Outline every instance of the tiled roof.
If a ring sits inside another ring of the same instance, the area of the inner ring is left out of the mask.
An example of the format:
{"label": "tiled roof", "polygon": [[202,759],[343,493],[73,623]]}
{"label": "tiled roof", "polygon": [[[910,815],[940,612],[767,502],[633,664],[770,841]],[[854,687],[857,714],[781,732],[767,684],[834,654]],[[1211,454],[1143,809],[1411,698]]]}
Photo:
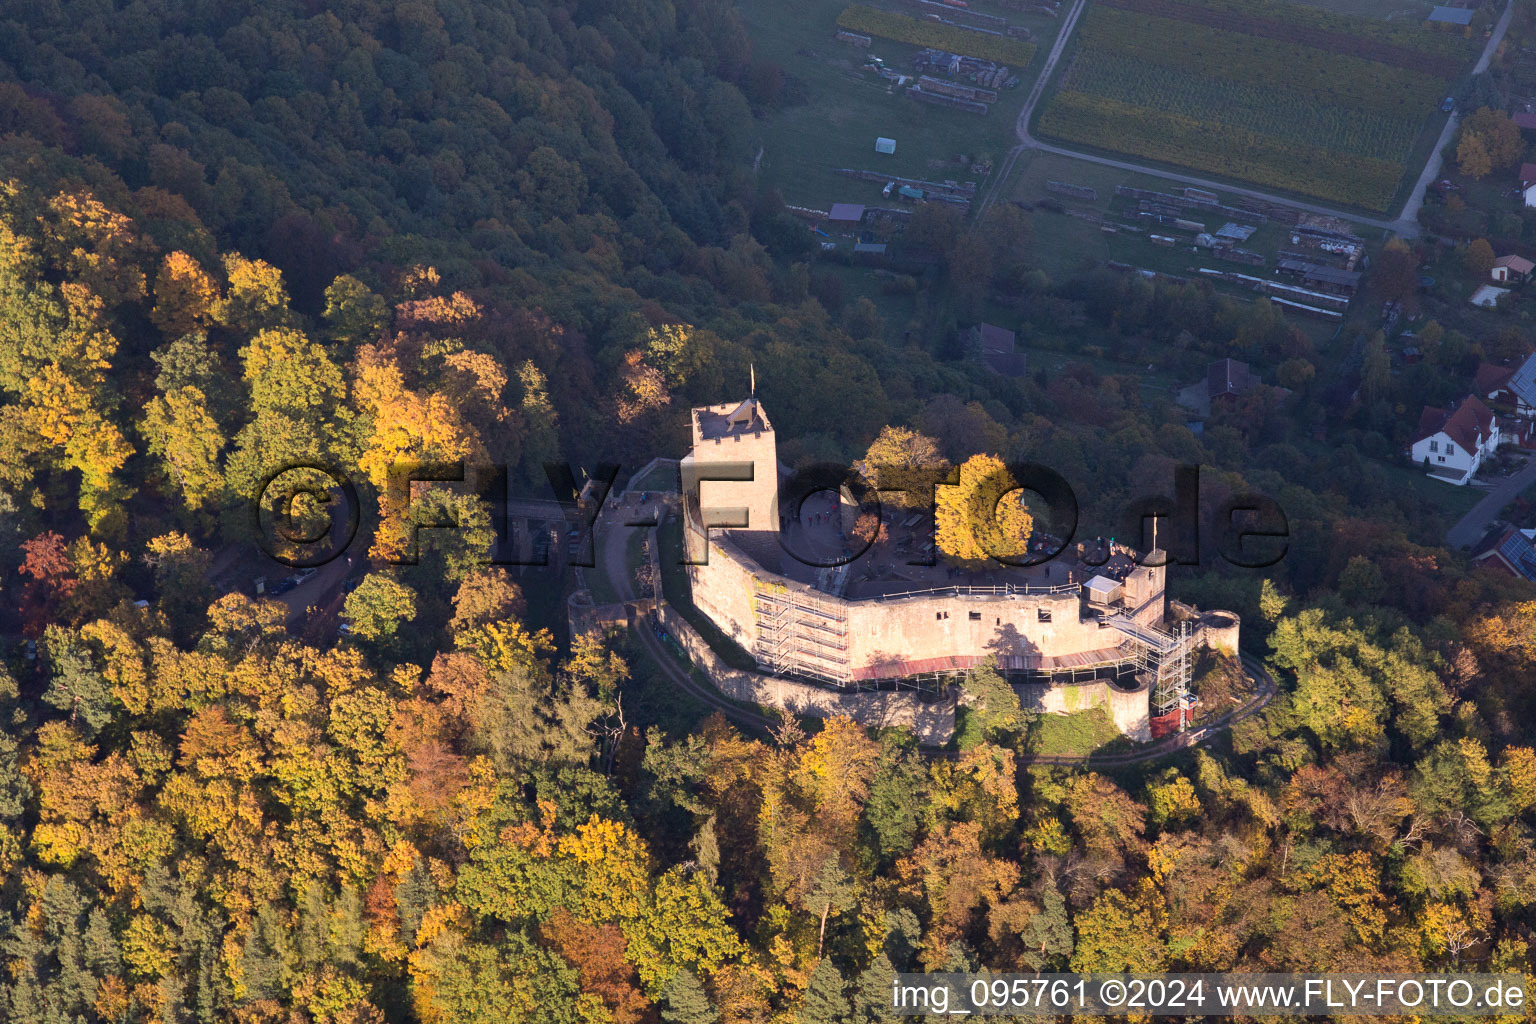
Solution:
{"label": "tiled roof", "polygon": [[1207,378],[1208,395],[1213,398],[1223,395],[1242,395],[1252,390],[1259,383],[1246,363],[1228,358],[1215,361],[1208,365]]}
{"label": "tiled roof", "polygon": [[1485,398],[1489,395],[1507,384],[1514,372],[1512,368],[1500,366],[1494,364],[1482,363],[1478,368],[1475,380],[1475,389],[1479,397]]}
{"label": "tiled roof", "polygon": [[1468,452],[1475,451],[1483,439],[1491,435],[1494,422],[1493,413],[1474,396],[1469,396],[1448,416],[1444,410],[1426,407],[1421,415],[1419,434],[1416,441],[1442,432]]}

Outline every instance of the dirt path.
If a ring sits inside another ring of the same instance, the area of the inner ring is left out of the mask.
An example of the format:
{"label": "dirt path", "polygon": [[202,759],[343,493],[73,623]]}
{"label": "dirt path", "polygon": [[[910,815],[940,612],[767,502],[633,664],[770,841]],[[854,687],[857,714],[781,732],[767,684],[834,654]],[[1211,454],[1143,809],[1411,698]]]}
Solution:
{"label": "dirt path", "polygon": [[[1390,220],[1363,216],[1283,195],[1228,184],[1134,162],[1086,153],[1040,141],[1029,133],[1029,123],[1086,2],[1076,0],[1063,22],[1054,45],[1016,122],[1015,129],[1019,142],[1005,158],[990,188],[977,207],[978,216],[986,211],[1005,191],[1020,156],[1027,148],[1217,191],[1250,197],[1393,232],[1406,237],[1416,237],[1419,233],[1417,218],[1425,187],[1440,173],[1442,149],[1449,143],[1459,119],[1454,115],[1448,120],[1414,187],[1396,218]],[[1514,11],[1513,0],[1509,0],[1473,70],[1474,75],[1485,70],[1508,28]]]}
{"label": "dirt path", "polygon": [[[679,666],[661,641],[651,629],[642,626],[636,632],[639,641],[665,676],[681,690],[734,722],[771,733],[779,724],[779,719],[746,709],[727,699],[712,686],[701,684]],[[624,601],[635,597],[627,561],[627,544],[632,531],[652,528],[623,526],[623,515],[607,515],[601,526],[603,540],[602,551],[598,554],[601,570],[606,572],[614,591]],[[653,532],[652,543],[657,542]]]}

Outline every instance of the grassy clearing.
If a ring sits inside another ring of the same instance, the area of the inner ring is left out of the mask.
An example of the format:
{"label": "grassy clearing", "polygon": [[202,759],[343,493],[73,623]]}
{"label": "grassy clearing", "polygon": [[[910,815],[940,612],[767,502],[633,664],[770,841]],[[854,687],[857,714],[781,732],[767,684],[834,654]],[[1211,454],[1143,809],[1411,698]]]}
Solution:
{"label": "grassy clearing", "polygon": [[[870,55],[879,55],[890,68],[909,74],[918,47],[881,39],[865,51],[833,39],[846,0],[740,0],[739,7],[758,56],[777,62],[791,83],[785,92],[802,94],[805,102],[777,110],[761,123],[763,152],[759,172],[764,183],[778,189],[788,203],[824,209],[833,201],[880,204],[880,183],[853,180],[836,174],[838,168],[870,169],[913,178],[987,181],[970,172],[971,160],[987,160],[996,165],[1014,144],[1013,125],[1037,66],[1058,26],[1054,18],[1002,10],[992,11],[1031,28],[1037,45],[1028,67],[1008,65],[1024,84],[1003,92],[987,115],[975,115],[909,100],[889,82],[860,69]],[[873,151],[877,135],[896,139],[896,154],[884,155]]]}
{"label": "grassy clearing", "polygon": [[1085,756],[1123,738],[1104,708],[1094,708],[1069,714],[1046,714],[1038,716],[1030,728],[1026,743],[1029,752],[1041,756]]}
{"label": "grassy clearing", "polygon": [[1460,518],[1474,507],[1486,496],[1486,491],[1473,487],[1459,487],[1427,477],[1417,468],[1412,469],[1392,463],[1378,462],[1398,486],[1410,489],[1431,506],[1452,519]]}
{"label": "grassy clearing", "polygon": [[676,492],[678,485],[678,469],[676,465],[663,463],[654,466],[626,484],[626,489],[636,491]]}

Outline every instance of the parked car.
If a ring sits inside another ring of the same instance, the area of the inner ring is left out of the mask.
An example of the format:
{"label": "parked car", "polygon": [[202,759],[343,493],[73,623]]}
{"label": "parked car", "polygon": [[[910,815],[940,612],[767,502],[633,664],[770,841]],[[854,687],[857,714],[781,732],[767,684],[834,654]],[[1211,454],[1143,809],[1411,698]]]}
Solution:
{"label": "parked car", "polygon": [[1454,107],[1454,97],[1447,96],[1443,101],[1440,108],[1442,112],[1449,113],[1453,111]]}
{"label": "parked car", "polygon": [[267,587],[266,594],[273,596],[280,596],[293,590],[298,585],[298,581],[293,577],[286,577]]}

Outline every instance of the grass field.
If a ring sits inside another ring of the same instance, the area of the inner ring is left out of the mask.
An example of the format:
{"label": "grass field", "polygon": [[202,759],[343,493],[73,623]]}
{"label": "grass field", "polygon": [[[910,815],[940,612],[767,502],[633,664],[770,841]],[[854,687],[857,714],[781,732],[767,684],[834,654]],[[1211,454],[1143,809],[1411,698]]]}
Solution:
{"label": "grass field", "polygon": [[[908,100],[893,84],[861,69],[870,54],[880,56],[890,68],[911,75],[918,46],[878,38],[867,51],[837,42],[833,37],[848,0],[738,0],[756,55],[777,63],[806,102],[781,108],[761,122],[763,153],[759,171],[762,182],[778,189],[788,203],[824,209],[831,202],[879,203],[881,184],[842,177],[835,172],[840,167],[876,170],[913,178],[987,181],[970,170],[971,160],[983,160],[996,165],[1014,144],[1013,124],[1029,86],[1058,25],[1055,19],[972,3],[973,9],[1005,16],[1013,23],[1026,25],[1035,33],[1029,66],[1008,64],[1023,84],[1006,91],[984,116]],[[876,136],[896,139],[895,155],[874,152]]]}
{"label": "grass field", "polygon": [[1417,20],[1369,20],[1315,7],[1244,0],[1097,0],[1082,18],[1072,55],[1036,125],[1041,135],[1370,210],[1386,211],[1400,189],[1406,166],[1426,130],[1439,127],[1437,104],[1476,53],[1476,41],[1424,29]]}
{"label": "grass field", "polygon": [[1067,714],[1048,714],[1038,716],[1030,728],[1027,746],[1031,753],[1043,756],[1085,756],[1123,737],[1104,708],[1094,708],[1089,710]]}

